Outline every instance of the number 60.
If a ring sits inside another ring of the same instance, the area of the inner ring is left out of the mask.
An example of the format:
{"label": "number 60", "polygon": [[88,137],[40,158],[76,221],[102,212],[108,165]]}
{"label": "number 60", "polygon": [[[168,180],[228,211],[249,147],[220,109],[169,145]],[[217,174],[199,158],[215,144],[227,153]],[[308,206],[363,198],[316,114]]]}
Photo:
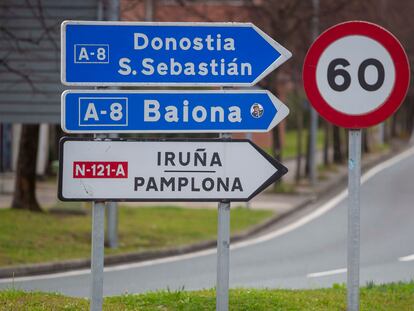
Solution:
{"label": "number 60", "polygon": [[[370,58],[365,60],[359,65],[358,72],[358,80],[361,87],[367,91],[376,91],[382,86],[384,82],[385,74],[384,67],[381,62],[376,59]],[[351,83],[351,77],[348,71],[342,68],[337,68],[337,66],[348,67],[350,64],[346,59],[342,58],[336,58],[329,63],[327,73],[327,77],[329,85],[334,91],[342,92],[348,89]],[[370,84],[365,80],[365,73],[368,66],[374,66],[377,70],[378,75],[376,83]],[[342,85],[335,82],[335,78],[340,75],[343,79]]]}

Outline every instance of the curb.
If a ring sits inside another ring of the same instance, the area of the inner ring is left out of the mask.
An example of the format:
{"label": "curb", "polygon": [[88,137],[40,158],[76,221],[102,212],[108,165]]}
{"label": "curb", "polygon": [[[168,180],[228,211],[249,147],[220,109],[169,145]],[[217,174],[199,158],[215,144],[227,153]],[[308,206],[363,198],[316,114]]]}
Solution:
{"label": "curb", "polygon": [[[209,240],[188,245],[160,250],[120,254],[116,255],[108,255],[104,257],[104,262],[105,266],[110,266],[127,263],[144,261],[191,253],[216,247],[218,241],[214,240]],[[0,268],[0,279],[64,272],[72,270],[86,269],[90,269],[90,259],[75,259],[64,261],[47,263],[12,266],[4,268]],[[347,174],[342,173],[340,177],[326,186],[316,190],[316,196],[309,195],[309,197],[286,212],[275,216],[266,221],[240,233],[231,236],[231,242],[238,242],[249,238],[264,231],[270,227],[292,215],[305,207],[321,198],[325,194],[329,193],[344,185],[347,179]],[[365,171],[401,152],[407,148],[395,148],[368,162],[362,163],[362,171]]]}
{"label": "curb", "polygon": [[[148,260],[157,259],[191,253],[208,249],[215,248],[217,244],[217,240],[208,240],[188,245],[165,249],[160,250],[112,255],[108,255],[104,257],[104,266],[110,266],[134,262],[139,262]],[[90,269],[91,259],[76,259],[64,261],[47,263],[12,266],[4,268],[0,268],[0,279],[20,277],[37,275],[64,272],[82,269]],[[248,238],[263,231],[294,212],[310,203],[313,200],[309,199],[294,207],[291,211],[277,215],[260,224],[256,225],[249,229],[233,235],[230,237],[230,241],[234,243]]]}
{"label": "curb", "polygon": [[[116,255],[105,255],[104,262],[105,267],[126,263],[137,262],[186,254],[217,247],[217,240],[208,240],[188,245],[154,251],[150,251],[134,253],[128,253]],[[0,279],[55,273],[83,269],[90,269],[91,263],[90,259],[73,259],[71,260],[61,261],[57,262],[12,266],[5,268],[0,268]],[[244,240],[270,227],[289,214],[293,213],[293,211],[304,207],[313,200],[308,199],[294,207],[291,211],[281,214],[275,216],[262,223],[255,226],[245,231],[235,234],[229,238],[232,243]]]}

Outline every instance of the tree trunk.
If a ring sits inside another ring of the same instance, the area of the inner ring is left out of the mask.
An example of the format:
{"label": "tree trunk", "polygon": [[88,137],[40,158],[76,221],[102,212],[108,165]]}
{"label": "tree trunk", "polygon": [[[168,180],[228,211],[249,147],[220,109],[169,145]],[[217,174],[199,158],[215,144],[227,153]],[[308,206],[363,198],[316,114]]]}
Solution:
{"label": "tree trunk", "polygon": [[22,127],[17,164],[15,187],[12,204],[12,208],[17,209],[22,209],[39,212],[42,211],[37,201],[35,192],[36,180],[36,171],[37,153],[39,134],[39,124],[24,124]]}
{"label": "tree trunk", "polygon": [[391,138],[393,138],[397,136],[397,113],[396,113],[392,116],[391,127]]}
{"label": "tree trunk", "polygon": [[369,153],[371,150],[370,138],[369,136],[370,134],[368,129],[364,129],[361,131],[362,135],[362,152],[365,153]]}
{"label": "tree trunk", "polygon": [[323,157],[323,162],[324,166],[328,166],[330,163],[329,157],[330,139],[330,126],[328,122],[324,121],[323,123],[324,129],[324,138]]}
{"label": "tree trunk", "polygon": [[296,108],[297,108],[296,116],[297,134],[297,151],[296,162],[295,183],[299,183],[301,177],[302,165],[302,153],[303,153],[302,149],[303,143],[302,144],[303,122],[303,116],[300,104],[298,104]]}
{"label": "tree trunk", "polygon": [[334,150],[333,157],[334,163],[341,164],[339,163],[343,163],[344,158],[342,149],[340,128],[336,126],[333,126],[333,146]]}
{"label": "tree trunk", "polygon": [[[277,126],[273,128],[272,133],[272,137],[273,141],[272,145],[274,158],[280,162],[281,162],[282,158],[281,139],[280,134],[280,130],[279,126]],[[278,186],[278,185],[281,181],[281,179],[280,179],[274,183],[274,189],[277,190]]]}
{"label": "tree trunk", "polygon": [[385,120],[384,125],[384,143],[389,143],[390,141],[390,130],[391,132],[390,126],[390,122],[389,120]]}
{"label": "tree trunk", "polygon": [[305,165],[305,177],[309,177],[310,173],[310,130],[307,131],[306,144],[306,155],[305,160],[306,158]]}
{"label": "tree trunk", "polygon": [[406,127],[405,129],[408,136],[408,138],[411,134],[413,129],[413,119],[414,109],[413,105],[412,98],[411,96],[408,96],[406,100],[405,111],[406,109],[405,118]]}

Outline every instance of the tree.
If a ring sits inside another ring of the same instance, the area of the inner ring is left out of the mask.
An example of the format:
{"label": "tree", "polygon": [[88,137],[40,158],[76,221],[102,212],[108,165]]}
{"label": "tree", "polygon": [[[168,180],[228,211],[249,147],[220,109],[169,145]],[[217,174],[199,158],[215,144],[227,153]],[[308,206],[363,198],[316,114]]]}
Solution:
{"label": "tree", "polygon": [[[46,88],[52,83],[56,86],[56,95],[58,99],[59,82],[56,78],[59,72],[59,27],[61,20],[47,15],[44,3],[40,0],[26,0],[24,5],[15,4],[12,0],[7,0],[2,4],[4,11],[0,27],[0,35],[2,42],[2,51],[0,61],[0,69],[9,82],[4,87],[17,98],[30,102],[35,101],[42,102],[46,99],[50,100],[51,90]],[[39,134],[39,124],[23,124],[20,137],[15,186],[12,203],[12,208],[25,209],[39,212],[41,209],[35,195],[36,183],[36,163]],[[26,19],[30,19],[30,24],[26,24]],[[38,122],[34,118],[31,122]]]}
{"label": "tree", "polygon": [[329,166],[331,161],[330,160],[329,156],[330,146],[330,137],[331,127],[329,123],[327,121],[323,121],[324,134],[323,153],[323,165],[328,166]]}
{"label": "tree", "polygon": [[341,128],[337,127],[338,126],[333,126],[333,162],[337,164],[342,164],[344,160],[344,153],[342,145],[343,144],[341,136]]}
{"label": "tree", "polygon": [[15,189],[12,204],[12,208],[19,209],[26,209],[32,211],[41,212],[42,210],[40,207],[36,198],[35,190],[36,182],[36,169],[39,129],[39,124],[24,124],[22,127],[17,164],[15,183]]}

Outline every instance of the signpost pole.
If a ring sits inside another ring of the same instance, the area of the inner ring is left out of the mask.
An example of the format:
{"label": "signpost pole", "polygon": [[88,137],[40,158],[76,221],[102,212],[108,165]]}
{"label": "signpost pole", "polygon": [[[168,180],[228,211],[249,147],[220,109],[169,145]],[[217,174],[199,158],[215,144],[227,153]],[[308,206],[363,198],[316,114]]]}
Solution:
{"label": "signpost pole", "polygon": [[[101,311],[103,304],[103,280],[104,258],[105,229],[105,214],[106,206],[105,202],[100,202],[94,201],[92,204],[92,230],[91,261],[91,292],[90,311]],[[94,135],[95,140],[98,135]]]}
{"label": "signpost pole", "polygon": [[[107,246],[111,248],[118,248],[118,206],[116,202],[107,202],[106,206],[107,208]],[[120,17],[120,0],[112,0],[106,1],[105,12],[105,20],[112,21],[119,21]],[[107,136],[110,138],[114,138],[118,137],[118,134],[112,133]]]}
{"label": "signpost pole", "polygon": [[[221,201],[218,205],[218,225],[217,248],[217,276],[216,299],[216,311],[227,311],[229,306],[229,278],[230,248],[230,201]],[[232,134],[221,134],[220,138],[230,138]]]}
{"label": "signpost pole", "polygon": [[[312,105],[321,116],[335,125],[349,129],[348,199],[347,283],[347,311],[359,311],[360,240],[360,196],[361,154],[361,129],[368,128],[383,122],[396,111],[403,101],[408,89],[410,81],[410,68],[407,55],[400,43],[392,34],[380,26],[362,21],[351,21],[335,25],[324,32],[317,38],[308,51],[304,61],[303,70],[304,89]],[[366,81],[367,67],[375,67],[377,71],[376,80]],[[349,69],[349,65],[359,69],[354,71]],[[357,50],[357,53],[348,53],[352,50]],[[350,105],[342,105],[345,101]],[[336,79],[339,75],[343,79]]]}
{"label": "signpost pole", "polygon": [[217,282],[216,305],[216,311],[227,311],[229,304],[229,257],[230,235],[230,202],[223,201],[219,203],[218,208],[218,228],[217,251]]}
{"label": "signpost pole", "polygon": [[93,202],[92,219],[92,241],[91,264],[91,300],[90,311],[101,311],[103,303],[103,281],[104,259],[104,232],[105,210],[105,202]]}
{"label": "signpost pole", "polygon": [[[248,132],[247,134],[246,132],[246,139],[253,141],[253,134],[252,132]],[[247,201],[246,204],[246,208],[249,209],[250,209],[251,205],[250,206],[250,201]]]}
{"label": "signpost pole", "polygon": [[[310,184],[315,187],[317,180],[317,169],[316,171],[317,163],[317,154],[316,156],[317,151],[316,147],[318,124],[318,115],[316,111],[313,107],[310,107],[310,118],[309,151],[309,172]],[[313,11],[312,24],[312,37],[314,41],[317,37],[319,32],[319,0],[312,0]]]}
{"label": "signpost pole", "polygon": [[113,249],[118,247],[118,204],[115,202],[107,202],[107,243],[106,243],[108,247]]}
{"label": "signpost pole", "polygon": [[[61,80],[64,85],[93,86],[192,86],[252,86],[291,57],[291,53],[251,23],[164,23],[65,21],[62,25]],[[218,206],[217,283],[217,311],[228,311],[229,297],[230,200],[244,200],[253,196],[267,184],[278,179],[288,171],[285,167],[267,155],[251,142],[226,140],[207,142],[210,146],[234,145],[223,152],[223,156],[239,158],[242,149],[249,150],[249,158],[256,158],[255,167],[246,169],[239,161],[227,161],[229,166],[239,165],[244,168],[236,171],[220,167],[215,171],[199,171],[213,173],[218,183],[224,174],[235,180],[230,195],[225,188],[214,190],[215,198],[203,183],[203,192],[188,189],[176,192],[172,189],[162,190],[154,197],[144,185],[147,179],[152,178],[149,165],[154,165],[159,171],[161,152],[154,145],[171,145],[176,143],[162,140],[157,142],[127,141],[121,143],[134,148],[144,144],[151,148],[139,156],[145,158],[145,176],[135,177],[128,175],[128,165],[131,175],[137,174],[137,168],[142,162],[136,162],[135,157],[116,161],[115,148],[99,149],[103,146],[121,146],[119,141],[107,140],[97,141],[63,138],[60,146],[62,151],[66,143],[68,154],[64,160],[61,156],[60,174],[58,196],[63,201],[94,200],[93,206],[91,310],[102,310],[104,255],[104,227],[105,201],[131,200],[135,201],[170,198],[174,201],[201,200],[220,202]],[[167,118],[162,119],[158,93],[151,95],[146,91],[136,93],[103,91],[99,94],[83,97],[87,106],[75,100],[77,110],[66,119],[66,95],[73,100],[74,94],[68,90],[62,94],[62,102],[65,106],[62,116],[62,129],[67,132],[73,131],[66,127],[67,122],[77,125],[73,132],[93,133],[148,132],[189,132],[256,131],[268,131],[288,115],[289,110],[274,96],[265,90],[252,95],[258,98],[251,101],[237,92],[221,92],[219,96],[234,97],[241,107],[252,107],[232,110],[227,104],[228,100],[222,99],[222,120],[226,111],[229,123],[222,127],[207,116],[208,107],[196,106],[190,114],[195,117],[197,109],[204,109],[203,118],[194,117],[194,125],[211,119],[209,126],[189,127],[187,123],[182,126],[170,127]],[[173,52],[165,47],[164,52],[155,48],[137,52],[139,37],[146,38],[157,36],[171,38],[177,42],[208,31],[202,40],[209,41],[211,36],[217,37],[217,48],[210,49],[209,44],[201,44],[202,54],[196,48]],[[163,73],[140,74],[138,62],[131,67],[131,59],[153,57],[155,62],[166,61],[164,54],[166,50],[171,64],[183,68],[184,64],[210,61],[206,74],[190,77],[182,70],[176,74],[173,69]],[[215,50],[215,58],[227,59],[236,41],[239,58],[231,52],[234,65],[241,68],[242,75],[235,75],[229,80],[226,71],[218,75],[215,71],[215,60],[210,60],[209,50]],[[179,107],[188,105],[190,97],[204,103],[208,97],[212,99],[209,111],[214,114],[217,98],[206,92],[197,95],[190,91],[180,94],[176,91],[162,91],[163,95],[174,97]],[[113,21],[119,19],[119,0],[100,2],[98,16]],[[108,203],[108,235],[110,244],[116,244],[116,203]],[[154,1],[146,0],[146,20],[153,19]],[[140,102],[144,101],[145,116],[142,122],[132,110],[142,108]],[[252,119],[242,128],[238,123],[236,129],[228,126],[251,115]],[[189,170],[164,170],[173,178],[186,178],[179,175]],[[101,145],[82,154],[73,146]],[[155,128],[148,128],[148,122],[159,121],[150,116],[156,112],[160,120]],[[226,37],[230,45],[222,50],[219,39],[222,35]],[[252,44],[261,52],[261,60],[250,53]],[[155,152],[159,155],[158,162],[148,155]],[[124,44],[125,40],[134,40],[134,47]],[[246,78],[243,68],[246,64],[250,73]],[[200,142],[185,141],[187,145],[195,144],[199,146]],[[221,134],[221,138],[230,138],[231,134]],[[178,153],[185,145],[177,144]],[[260,178],[248,178],[250,173]],[[241,179],[246,181],[245,186],[241,187]],[[94,152],[96,157],[87,161]],[[106,168],[98,173],[97,167]],[[89,192],[85,183],[94,190]],[[196,180],[204,180],[200,174]],[[240,197],[232,191],[240,191]],[[168,167],[168,161],[161,166]],[[236,63],[236,58],[244,60]],[[213,152],[216,157],[220,152]],[[263,184],[258,182],[263,177]],[[124,195],[125,189],[130,193]]]}
{"label": "signpost pole", "polygon": [[347,289],[347,300],[348,304],[347,309],[349,311],[359,311],[359,279],[360,247],[360,185],[361,163],[361,130],[359,129],[349,131],[349,161],[348,168],[349,172],[348,181],[348,236]]}

